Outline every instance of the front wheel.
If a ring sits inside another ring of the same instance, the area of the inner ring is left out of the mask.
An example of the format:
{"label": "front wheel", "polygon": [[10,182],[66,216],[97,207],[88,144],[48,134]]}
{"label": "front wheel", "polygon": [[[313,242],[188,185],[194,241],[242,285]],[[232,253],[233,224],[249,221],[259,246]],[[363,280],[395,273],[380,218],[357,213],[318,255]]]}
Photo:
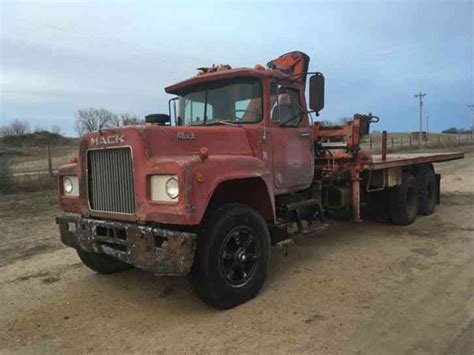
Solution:
{"label": "front wheel", "polygon": [[259,213],[247,206],[240,204],[227,204],[214,211],[205,223],[199,235],[195,259],[190,277],[191,284],[198,297],[206,303],[219,309],[230,309],[255,297],[263,286],[269,266],[271,250],[270,237],[266,223]]}

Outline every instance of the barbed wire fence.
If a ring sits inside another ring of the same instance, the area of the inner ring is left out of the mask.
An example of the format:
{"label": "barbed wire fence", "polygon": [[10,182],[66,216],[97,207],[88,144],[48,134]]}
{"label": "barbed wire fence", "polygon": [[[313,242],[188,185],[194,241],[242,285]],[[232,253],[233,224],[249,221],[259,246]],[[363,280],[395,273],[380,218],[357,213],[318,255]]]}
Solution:
{"label": "barbed wire fence", "polygon": [[24,192],[35,191],[46,188],[53,189],[56,185],[56,175],[59,167],[68,163],[69,157],[78,153],[78,146],[55,146],[48,145],[37,147],[26,147],[0,148],[0,193]]}
{"label": "barbed wire fence", "polygon": [[[0,193],[28,192],[44,189],[54,189],[56,185],[56,177],[59,167],[69,163],[69,157],[78,155],[78,145],[66,145],[62,146],[52,145],[46,145],[35,147],[0,147]],[[440,149],[474,144],[474,139],[471,133],[465,134],[426,134],[422,140],[422,149]],[[388,152],[416,152],[420,150],[417,134],[407,133],[388,133],[387,146]],[[382,133],[373,133],[363,138],[361,145],[363,151],[376,154],[381,152],[382,142]]]}
{"label": "barbed wire fence", "polygon": [[[399,152],[403,151],[410,152],[416,152],[422,149],[431,149],[455,147],[474,144],[473,133],[451,134],[422,134],[421,146],[420,148],[418,137],[418,132],[412,133],[387,133],[387,148],[388,152]],[[382,149],[382,133],[373,133],[368,136],[364,137],[362,141],[361,148],[366,151],[372,153],[380,153]]]}

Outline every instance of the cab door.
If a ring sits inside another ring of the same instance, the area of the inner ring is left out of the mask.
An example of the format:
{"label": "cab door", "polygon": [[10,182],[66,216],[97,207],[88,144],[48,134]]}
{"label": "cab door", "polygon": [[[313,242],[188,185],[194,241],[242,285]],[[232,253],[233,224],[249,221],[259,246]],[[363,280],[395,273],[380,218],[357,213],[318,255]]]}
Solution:
{"label": "cab door", "polygon": [[282,192],[292,191],[308,187],[312,182],[314,170],[314,164],[312,130],[309,124],[307,112],[306,114],[302,94],[299,89],[293,87],[272,83],[270,87],[270,121],[269,125],[271,130],[273,169],[273,178],[275,187]]}

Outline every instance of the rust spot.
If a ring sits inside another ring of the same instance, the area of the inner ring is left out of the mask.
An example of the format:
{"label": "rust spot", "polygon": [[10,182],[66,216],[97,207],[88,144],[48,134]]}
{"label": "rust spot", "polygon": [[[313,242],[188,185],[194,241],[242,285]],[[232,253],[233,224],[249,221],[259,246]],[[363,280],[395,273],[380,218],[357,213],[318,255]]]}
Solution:
{"label": "rust spot", "polygon": [[[158,275],[173,275],[189,273],[193,264],[196,245],[196,234],[160,228],[150,225],[146,225],[89,219],[85,218],[68,216],[56,218],[63,243],[74,248],[85,251],[106,254],[139,268],[151,271]],[[76,225],[75,231],[68,230],[71,223]]]}

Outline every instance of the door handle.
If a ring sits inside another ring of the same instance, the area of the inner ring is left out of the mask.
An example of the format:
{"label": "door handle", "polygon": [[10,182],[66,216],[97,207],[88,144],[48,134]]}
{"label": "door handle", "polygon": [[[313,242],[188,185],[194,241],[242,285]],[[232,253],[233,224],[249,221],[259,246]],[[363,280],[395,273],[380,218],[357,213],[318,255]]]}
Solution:
{"label": "door handle", "polygon": [[300,133],[300,136],[303,137],[309,137],[312,135],[310,133],[306,132],[302,133]]}

